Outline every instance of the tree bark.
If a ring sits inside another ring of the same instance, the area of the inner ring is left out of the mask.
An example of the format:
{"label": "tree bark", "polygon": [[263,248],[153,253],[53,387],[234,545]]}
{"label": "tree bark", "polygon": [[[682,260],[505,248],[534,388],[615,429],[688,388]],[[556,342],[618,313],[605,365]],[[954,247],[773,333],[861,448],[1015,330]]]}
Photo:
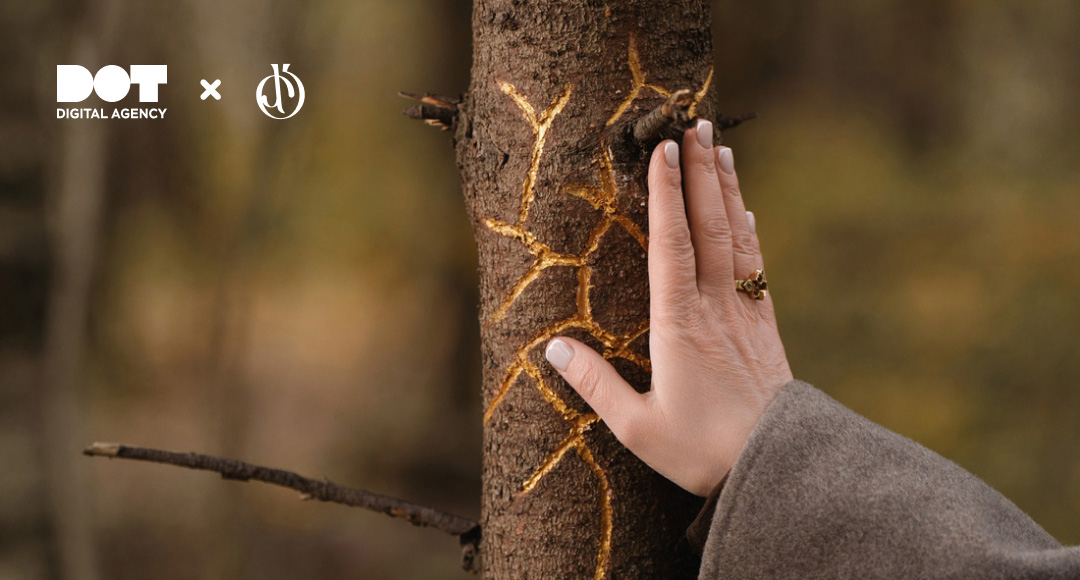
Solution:
{"label": "tree bark", "polygon": [[470,89],[456,105],[455,146],[467,206],[479,249],[483,370],[484,446],[481,559],[484,578],[695,578],[698,565],[682,538],[702,501],[678,488],[631,455],[543,358],[543,346],[555,335],[569,335],[597,348],[639,391],[649,389],[646,166],[655,140],[636,141],[632,126],[682,88],[691,91],[689,117],[715,118],[710,3],[704,0],[600,2],[521,2],[517,0],[475,0],[473,64]]}

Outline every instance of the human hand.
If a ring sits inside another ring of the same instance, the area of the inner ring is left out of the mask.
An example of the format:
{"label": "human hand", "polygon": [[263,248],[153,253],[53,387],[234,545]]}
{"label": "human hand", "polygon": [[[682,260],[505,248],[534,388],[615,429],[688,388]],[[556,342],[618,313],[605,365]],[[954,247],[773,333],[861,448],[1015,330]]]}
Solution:
{"label": "human hand", "polygon": [[782,386],[793,379],[777,328],[771,296],[759,301],[735,289],[734,280],[744,280],[763,265],[753,214],[745,211],[730,148],[712,146],[712,123],[703,120],[684,134],[680,169],[680,145],[668,139],[653,151],[648,175],[649,211],[650,352],[653,372],[651,390],[642,394],[634,390],[600,354],[582,343],[562,336],[547,343],[546,358],[606,423],[620,442],[647,464],[685,490],[706,497],[731,468],[755,425]]}

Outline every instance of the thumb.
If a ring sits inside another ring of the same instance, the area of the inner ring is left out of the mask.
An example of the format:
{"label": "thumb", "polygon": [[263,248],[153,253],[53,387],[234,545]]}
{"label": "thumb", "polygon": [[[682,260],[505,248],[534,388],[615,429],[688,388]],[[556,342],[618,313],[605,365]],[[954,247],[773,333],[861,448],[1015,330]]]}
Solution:
{"label": "thumb", "polygon": [[645,403],[643,397],[628,384],[608,361],[595,351],[582,343],[568,338],[555,338],[548,343],[544,356],[579,395],[586,401],[608,426],[616,437],[627,447],[631,447],[628,442],[634,432]]}

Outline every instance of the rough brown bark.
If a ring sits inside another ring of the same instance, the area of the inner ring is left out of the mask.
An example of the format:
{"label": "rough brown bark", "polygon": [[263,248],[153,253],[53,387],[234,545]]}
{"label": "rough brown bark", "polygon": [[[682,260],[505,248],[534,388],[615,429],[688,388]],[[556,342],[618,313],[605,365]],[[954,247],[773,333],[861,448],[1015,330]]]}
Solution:
{"label": "rough brown bark", "polygon": [[600,2],[521,2],[517,0],[474,0],[474,51],[471,85],[458,106],[455,128],[456,155],[479,250],[485,410],[481,558],[484,578],[695,578],[697,563],[686,549],[682,536],[701,503],[634,458],[542,358],[547,339],[564,334],[582,340],[601,351],[638,390],[649,386],[646,161],[652,143],[626,146],[636,121],[652,112],[678,89],[693,93],[689,114],[714,119],[710,2],[703,0]]}

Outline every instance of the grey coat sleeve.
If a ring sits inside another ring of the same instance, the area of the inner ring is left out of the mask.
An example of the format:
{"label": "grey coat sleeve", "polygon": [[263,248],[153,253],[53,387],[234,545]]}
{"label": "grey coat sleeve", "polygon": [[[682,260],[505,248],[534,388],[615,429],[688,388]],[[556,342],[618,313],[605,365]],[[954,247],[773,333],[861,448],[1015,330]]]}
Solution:
{"label": "grey coat sleeve", "polygon": [[704,548],[699,579],[739,578],[802,579],[822,578],[897,579],[947,578],[1010,579],[1080,579],[1080,548],[1064,548],[1006,498],[960,467],[916,443],[870,422],[806,383],[794,381],[785,386],[760,421],[725,481],[718,486],[687,533],[690,543]]}

